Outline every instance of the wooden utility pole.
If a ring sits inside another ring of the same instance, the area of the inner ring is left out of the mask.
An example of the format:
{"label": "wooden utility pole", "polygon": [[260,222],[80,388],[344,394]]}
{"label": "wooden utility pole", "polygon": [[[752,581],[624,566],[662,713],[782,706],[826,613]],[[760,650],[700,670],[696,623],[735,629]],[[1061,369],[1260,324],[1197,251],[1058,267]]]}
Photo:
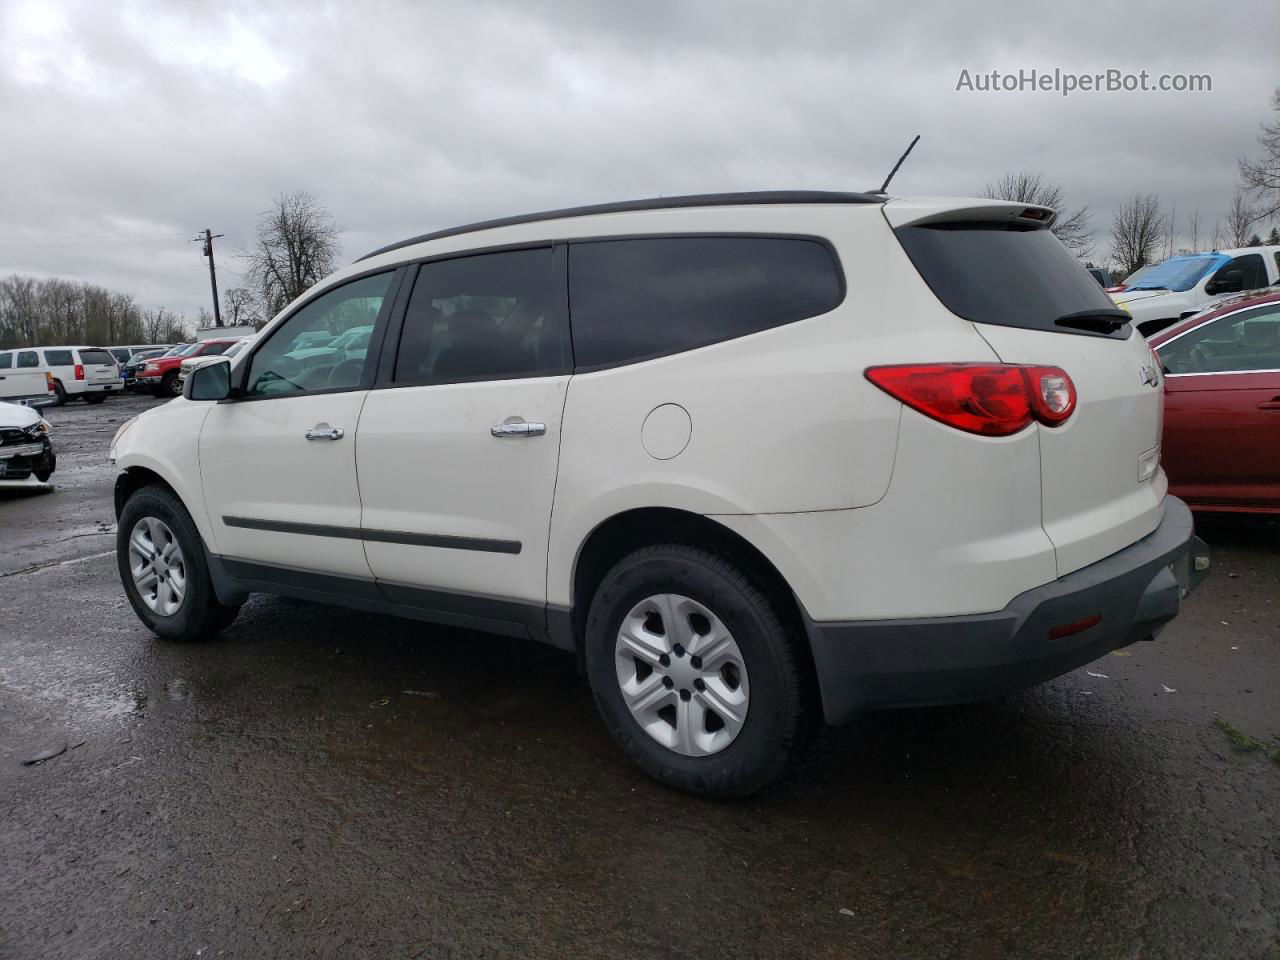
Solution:
{"label": "wooden utility pole", "polygon": [[224,326],[221,319],[216,277],[215,263],[212,240],[225,235],[213,235],[210,229],[206,228],[203,235],[193,238],[193,242],[203,242],[203,255],[208,258],[208,262],[213,303],[213,313],[215,320],[215,326],[220,327]]}

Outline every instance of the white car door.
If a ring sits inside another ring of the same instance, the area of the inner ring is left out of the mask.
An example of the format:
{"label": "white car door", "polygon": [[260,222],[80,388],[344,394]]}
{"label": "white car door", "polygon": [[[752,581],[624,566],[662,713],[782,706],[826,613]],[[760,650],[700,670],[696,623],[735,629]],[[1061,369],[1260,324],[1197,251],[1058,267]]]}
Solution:
{"label": "white car door", "polygon": [[369,394],[359,424],[356,455],[363,507],[362,524],[367,559],[384,595],[392,601],[430,608],[464,623],[480,618],[492,629],[504,623],[542,625],[546,598],[547,537],[558,461],[561,417],[570,370],[562,257],[549,246],[430,261],[419,268],[403,319],[395,356],[384,361],[384,382]]}
{"label": "white car door", "polygon": [[354,328],[388,316],[396,272],[389,271],[355,279],[317,295],[264,335],[238,369],[239,394],[211,407],[200,435],[201,481],[217,551],[234,574],[251,579],[280,579],[293,570],[372,581],[360,536],[360,501],[355,462],[355,431],[373,376],[373,359],[365,355],[334,363],[331,355],[310,348]]}

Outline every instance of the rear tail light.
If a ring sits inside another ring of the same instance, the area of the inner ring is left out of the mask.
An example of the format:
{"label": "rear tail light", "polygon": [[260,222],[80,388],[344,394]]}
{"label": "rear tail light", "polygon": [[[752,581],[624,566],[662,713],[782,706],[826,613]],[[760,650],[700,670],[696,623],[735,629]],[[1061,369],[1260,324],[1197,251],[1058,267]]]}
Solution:
{"label": "rear tail light", "polygon": [[78,381],[85,379],[83,364],[75,364],[74,369],[74,379]]}
{"label": "rear tail light", "polygon": [[47,391],[52,392],[56,392],[55,380],[51,372],[46,372],[46,383]]}
{"label": "rear tail light", "polygon": [[1075,386],[1066,372],[1057,367],[1008,364],[955,363],[951,364],[921,364],[871,367],[865,374],[871,382],[908,406],[936,420],[961,430],[986,436],[1005,436],[1017,433],[1035,421],[1054,428],[1069,419],[1076,406]]}

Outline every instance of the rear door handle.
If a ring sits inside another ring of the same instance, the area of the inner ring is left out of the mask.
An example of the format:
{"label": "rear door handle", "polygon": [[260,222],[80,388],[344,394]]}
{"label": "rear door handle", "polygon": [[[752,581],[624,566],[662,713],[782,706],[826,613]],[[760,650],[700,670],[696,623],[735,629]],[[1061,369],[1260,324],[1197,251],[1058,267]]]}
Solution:
{"label": "rear door handle", "polygon": [[320,423],[305,432],[305,438],[309,441],[334,441],[343,438],[344,434],[343,428],[339,427],[331,427],[325,423]]}
{"label": "rear door handle", "polygon": [[1269,401],[1265,401],[1258,404],[1258,409],[1268,411],[1280,411],[1280,397],[1276,397]]}
{"label": "rear door handle", "polygon": [[495,437],[525,437],[540,436],[546,433],[546,423],[526,421],[518,417],[512,417],[502,422],[491,426],[491,435]]}

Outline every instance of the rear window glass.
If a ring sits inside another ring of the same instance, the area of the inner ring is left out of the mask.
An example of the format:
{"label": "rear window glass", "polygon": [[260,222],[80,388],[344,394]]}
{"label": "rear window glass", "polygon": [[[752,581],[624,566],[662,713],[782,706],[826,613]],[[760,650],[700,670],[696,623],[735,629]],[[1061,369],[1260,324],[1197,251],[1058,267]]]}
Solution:
{"label": "rear window glass", "polygon": [[589,369],[660,356],[742,336],[829,312],[840,303],[844,290],[839,266],[828,246],[815,240],[771,237],[680,237],[630,239],[572,244],[569,263],[571,323],[576,366]]}
{"label": "rear window glass", "polygon": [[[1116,311],[1116,304],[1048,229],[1024,230],[986,224],[944,224],[897,228],[896,235],[915,266],[938,299],[952,312],[973,322],[1074,334],[1105,335],[1055,324],[1058,318],[1087,311]],[[1130,329],[1126,324],[1110,335],[1127,338]]]}
{"label": "rear window glass", "polygon": [[79,351],[82,363],[87,364],[114,364],[116,361],[109,351],[102,349],[84,349]]}
{"label": "rear window glass", "polygon": [[44,352],[46,363],[51,366],[68,366],[74,364],[71,350],[46,350]]}

